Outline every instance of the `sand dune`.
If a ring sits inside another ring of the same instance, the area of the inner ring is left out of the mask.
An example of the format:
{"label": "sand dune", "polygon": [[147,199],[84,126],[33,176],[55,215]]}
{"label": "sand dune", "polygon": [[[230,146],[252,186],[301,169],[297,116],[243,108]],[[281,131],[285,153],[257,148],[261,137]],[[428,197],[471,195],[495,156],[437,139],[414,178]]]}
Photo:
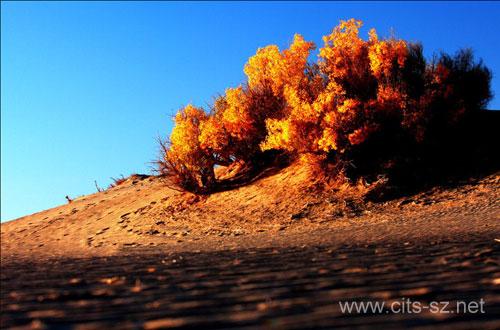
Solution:
{"label": "sand dune", "polygon": [[[161,178],[149,176],[132,176],[120,185],[101,192],[79,198],[68,204],[1,224],[2,289],[0,303],[2,311],[0,322],[2,328],[19,327],[23,329],[69,327],[81,329],[146,329],[200,327],[206,328],[239,327],[261,328],[270,324],[283,328],[346,327],[367,327],[379,324],[384,327],[420,326],[498,329],[498,297],[500,241],[500,172],[432,188],[412,195],[376,203],[366,201],[345,191],[314,193],[314,183],[303,166],[297,164],[269,174],[248,185],[202,197],[169,189]],[[443,300],[487,301],[487,314],[437,314],[343,315],[337,301],[354,299],[394,301],[404,296],[424,301]]]}
{"label": "sand dune", "polygon": [[160,178],[151,176],[133,176],[117,187],[79,198],[70,203],[5,223],[1,225],[2,257],[44,255],[84,256],[117,254],[125,247],[166,245],[172,249],[202,247],[223,248],[225,244],[240,245],[247,241],[257,244],[279,241],[281,236],[288,245],[306,232],[313,232],[318,229],[333,231],[335,239],[369,241],[379,236],[404,236],[453,235],[485,231],[491,234],[499,232],[499,173],[479,179],[472,179],[454,187],[437,187],[411,196],[380,203],[365,202],[356,198],[335,193],[312,194],[313,184],[304,167],[297,164],[258,180],[254,184],[206,196],[197,196],[172,190]]}

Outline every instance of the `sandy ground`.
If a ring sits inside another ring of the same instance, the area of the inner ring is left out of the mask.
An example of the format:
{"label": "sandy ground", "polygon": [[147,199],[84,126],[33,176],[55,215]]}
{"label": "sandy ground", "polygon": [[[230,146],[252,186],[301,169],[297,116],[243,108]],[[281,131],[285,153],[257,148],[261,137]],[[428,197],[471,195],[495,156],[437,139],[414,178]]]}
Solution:
{"label": "sandy ground", "polygon": [[105,191],[77,198],[73,202],[2,224],[1,229],[2,258],[42,256],[46,257],[55,256],[75,257],[111,255],[116,254],[126,247],[165,246],[175,250],[197,247],[205,249],[225,249],[232,246],[267,247],[275,244],[296,245],[303,239],[308,240],[311,232],[329,230],[333,233],[325,236],[325,240],[367,243],[396,237],[418,239],[433,236],[459,237],[463,234],[497,234],[499,230],[499,219],[500,174],[493,174],[480,178],[472,178],[445,186],[438,186],[413,195],[377,203],[364,201],[355,195],[347,195],[343,192],[323,193],[312,192],[314,186],[308,172],[299,163],[263,178],[250,185],[202,197],[169,189],[158,177],[134,176],[118,186]]}
{"label": "sandy ground", "polygon": [[[500,308],[500,174],[493,174],[423,191],[411,196],[378,203],[364,202],[353,196],[334,194],[312,194],[302,167],[293,166],[262,178],[253,184],[202,198],[168,189],[158,178],[136,176],[109,190],[76,199],[71,203],[12,221],[1,225],[1,293],[1,327],[104,329],[193,327],[214,328],[240,327],[261,328],[362,327],[498,328]],[[449,301],[452,307],[459,300],[472,301],[485,299],[485,313],[423,313],[342,314],[339,308],[339,300],[365,300],[396,301],[404,296],[427,303],[434,301]]]}

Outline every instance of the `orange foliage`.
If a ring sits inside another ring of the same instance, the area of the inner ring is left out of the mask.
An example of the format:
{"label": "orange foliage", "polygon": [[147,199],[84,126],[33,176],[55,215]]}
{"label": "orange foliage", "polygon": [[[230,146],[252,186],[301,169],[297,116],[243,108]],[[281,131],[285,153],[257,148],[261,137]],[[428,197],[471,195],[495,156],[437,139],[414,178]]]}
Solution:
{"label": "orange foliage", "polygon": [[262,88],[270,88],[276,96],[280,96],[283,92],[284,86],[291,86],[296,88],[304,82],[305,77],[304,73],[307,63],[307,59],[310,53],[315,47],[314,43],[305,41],[301,35],[296,34],[291,45],[288,49],[281,52],[277,46],[273,45],[258,49],[257,54],[251,57],[245,66],[244,71],[248,78],[248,84],[251,89]]}
{"label": "orange foliage", "polygon": [[243,140],[247,137],[255,135],[255,123],[249,107],[249,101],[246,94],[241,86],[237,88],[230,88],[226,90],[225,98],[226,106],[222,113],[222,125],[226,128],[230,135],[239,140]]}
{"label": "orange foliage", "polygon": [[168,173],[174,177],[175,183],[189,190],[210,190],[215,182],[215,177],[213,167],[215,163],[214,159],[207,154],[202,147],[200,140],[205,140],[201,133],[201,128],[209,117],[203,109],[188,105],[177,113],[174,120],[175,124],[170,137],[170,145],[169,149],[163,148],[164,153],[163,158],[160,162],[160,172]]}
{"label": "orange foliage", "polygon": [[370,44],[368,47],[368,55],[370,62],[370,67],[373,74],[379,81],[383,78],[389,79],[392,75],[394,69],[403,69],[408,53],[407,43],[403,40],[397,40],[393,38],[386,40],[379,40],[375,30],[373,28],[370,32]]}
{"label": "orange foliage", "polygon": [[[382,40],[372,28],[366,41],[358,35],[363,22],[352,19],[342,22],[323,38],[324,44],[320,49],[318,63],[308,63],[308,58],[315,45],[296,33],[289,48],[282,51],[274,44],[261,48],[251,57],[243,68],[248,80],[244,85],[226,90],[225,94],[216,100],[210,114],[189,104],[176,115],[169,148],[164,151],[165,172],[178,177],[181,186],[194,191],[210,191],[216,182],[213,169],[214,165],[228,165],[233,162],[251,166],[266,152],[280,150],[291,155],[314,155],[318,158],[336,162],[371,162],[378,161],[374,154],[393,155],[410,145],[422,143],[447,127],[486,105],[491,96],[489,85],[491,74],[481,63],[475,64],[470,53],[462,51],[455,58],[444,54],[437,60],[427,63],[423,57],[421,47],[393,37]],[[358,150],[370,143],[370,157]]]}
{"label": "orange foliage", "polygon": [[199,138],[201,131],[199,126],[209,118],[202,108],[197,108],[191,105],[187,105],[184,109],[177,113],[174,120],[175,124],[170,138],[171,142],[171,147],[169,153],[176,154],[177,159],[185,163],[187,167],[191,167],[195,169],[197,165],[197,159],[201,149]]}

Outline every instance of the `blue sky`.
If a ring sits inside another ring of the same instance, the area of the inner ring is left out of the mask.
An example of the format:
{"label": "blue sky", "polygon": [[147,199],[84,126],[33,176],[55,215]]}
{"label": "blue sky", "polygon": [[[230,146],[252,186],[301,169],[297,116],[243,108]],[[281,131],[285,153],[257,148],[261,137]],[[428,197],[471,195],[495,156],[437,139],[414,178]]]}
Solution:
{"label": "blue sky", "polygon": [[412,41],[422,41],[427,55],[440,51],[454,52],[461,47],[471,47],[493,71],[493,92],[498,95],[490,104],[490,108],[500,109],[500,68],[498,19],[500,15],[500,3],[457,2],[413,3],[318,2],[230,3],[131,2],[1,2],[1,220],[5,221],[65,203],[65,194],[74,197],[95,192],[94,179],[104,188],[111,182],[110,178],[133,173],[148,173],[151,161],[157,156],[156,136],[168,136],[172,126],[171,117],[178,108],[190,102],[200,106],[210,103],[216,94],[243,81],[243,65],[256,49],[272,43],[285,48],[297,32],[321,46],[321,37],[330,32],[340,19],[356,18],[365,21],[364,34],[372,27],[385,36],[393,27],[397,36]]}

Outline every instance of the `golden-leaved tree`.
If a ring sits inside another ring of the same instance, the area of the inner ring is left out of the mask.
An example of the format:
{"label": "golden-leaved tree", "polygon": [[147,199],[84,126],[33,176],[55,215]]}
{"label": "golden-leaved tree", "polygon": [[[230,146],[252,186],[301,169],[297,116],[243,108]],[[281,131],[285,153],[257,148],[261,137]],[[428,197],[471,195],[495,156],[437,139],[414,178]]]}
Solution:
{"label": "golden-leaved tree", "polygon": [[377,169],[388,161],[392,161],[407,152],[449,133],[455,125],[486,106],[491,96],[490,86],[491,72],[480,62],[474,62],[471,51],[460,51],[454,56],[442,54],[429,62],[425,60],[421,46],[393,37],[381,39],[373,28],[365,41],[360,35],[361,21],[352,19],[342,22],[323,38],[324,45],[319,50],[318,61],[312,63],[307,60],[316,46],[296,33],[289,48],[281,51],[275,44],[261,48],[249,59],[244,68],[247,79],[246,83],[235,88],[228,88],[225,93],[216,99],[209,112],[191,105],[181,109],[175,118],[175,125],[168,144],[164,144],[159,173],[170,176],[179,187],[196,192],[211,192],[218,184],[213,168],[219,165],[228,166],[234,163],[244,164],[243,168],[254,167],[267,152],[279,152],[291,155],[312,155],[327,162],[339,165],[351,164],[353,168]]}

